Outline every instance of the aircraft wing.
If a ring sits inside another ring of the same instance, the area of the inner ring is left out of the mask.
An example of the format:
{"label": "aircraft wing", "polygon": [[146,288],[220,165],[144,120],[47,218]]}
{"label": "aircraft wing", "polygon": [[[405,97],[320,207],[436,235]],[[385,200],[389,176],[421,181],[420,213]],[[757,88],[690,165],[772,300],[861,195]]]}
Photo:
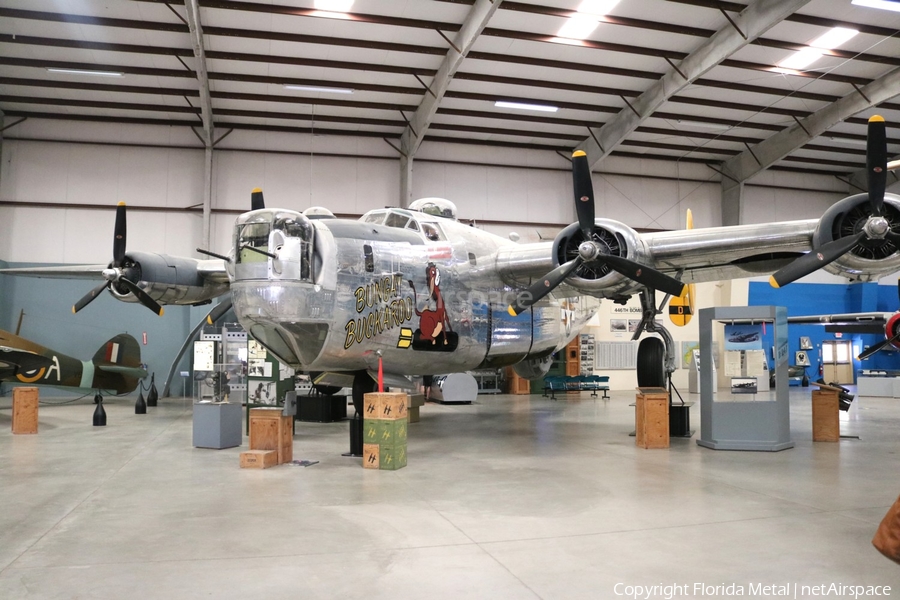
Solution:
{"label": "aircraft wing", "polygon": [[[725,280],[770,274],[803,253],[810,251],[817,220],[810,220],[647,233],[639,233],[622,223],[606,219],[597,219],[595,231],[602,230],[605,239],[618,241],[618,254],[688,283]],[[510,285],[524,287],[553,270],[559,263],[553,260],[554,243],[544,242],[500,247],[497,256],[497,265],[501,275]],[[565,287],[574,288],[577,292],[608,298],[631,295],[642,289],[639,284],[614,272],[596,274],[579,269],[567,279],[561,291],[565,296]],[[566,236],[572,234],[568,228],[561,233],[557,244],[567,244]],[[567,256],[572,256],[578,246],[573,242]]]}
{"label": "aircraft wing", "polygon": [[689,283],[724,280],[770,274],[800,255],[811,250],[814,231],[819,221],[815,219],[808,220],[696,229],[640,234],[640,240],[646,244],[651,266],[672,275],[683,269],[682,281]]}
{"label": "aircraft wing", "polygon": [[52,359],[43,356],[29,351],[12,348],[4,346],[0,346],[0,379],[10,377],[20,373],[26,373],[51,366],[53,363]]}
{"label": "aircraft wing", "polygon": [[792,316],[787,319],[788,323],[809,324],[843,324],[848,323],[885,324],[894,313],[880,312],[872,312],[868,313],[848,313],[824,315]]}
{"label": "aircraft wing", "polygon": [[103,279],[103,270],[108,268],[106,264],[99,265],[84,265],[23,268],[0,269],[0,273],[4,274],[29,277],[63,279]]}

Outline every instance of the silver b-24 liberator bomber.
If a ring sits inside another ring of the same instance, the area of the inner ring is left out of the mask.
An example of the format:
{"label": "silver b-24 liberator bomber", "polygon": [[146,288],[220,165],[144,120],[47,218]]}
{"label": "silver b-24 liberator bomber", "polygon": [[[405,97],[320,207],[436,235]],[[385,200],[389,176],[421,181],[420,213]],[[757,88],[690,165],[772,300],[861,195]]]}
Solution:
{"label": "silver b-24 liberator bomber", "polygon": [[[512,365],[525,377],[536,378],[548,370],[552,353],[564,347],[592,317],[602,299],[622,302],[640,293],[645,314],[635,339],[645,330],[658,332],[668,344],[672,339],[655,321],[654,289],[675,296],[688,292],[686,284],[746,277],[775,272],[770,281],[779,287],[821,268],[853,280],[868,281],[900,270],[900,196],[885,193],[886,163],[885,121],[877,116],[869,122],[867,169],[869,178],[868,192],[843,198],[818,219],[640,234],[623,222],[595,216],[589,161],[582,151],[573,155],[574,200],[578,221],[563,229],[552,242],[517,243],[458,222],[452,204],[439,199],[417,200],[408,209],[390,208],[370,211],[356,221],[335,218],[325,209],[265,208],[260,190],[253,191],[251,210],[235,219],[231,252],[208,260],[126,251],[125,206],[118,206],[113,261],[108,265],[2,271],[12,274],[52,277],[102,277],[106,280],[72,307],[76,313],[106,288],[119,300],[140,303],[161,315],[165,304],[201,304],[230,292],[231,299],[210,311],[219,315],[231,304],[242,327],[286,365],[315,375],[316,383],[336,386],[353,385],[355,402],[374,387],[373,376],[382,358],[386,385],[409,385],[409,377]],[[672,371],[675,352],[653,336],[639,346],[639,385],[661,385],[662,369]],[[689,318],[692,302],[681,303]]]}

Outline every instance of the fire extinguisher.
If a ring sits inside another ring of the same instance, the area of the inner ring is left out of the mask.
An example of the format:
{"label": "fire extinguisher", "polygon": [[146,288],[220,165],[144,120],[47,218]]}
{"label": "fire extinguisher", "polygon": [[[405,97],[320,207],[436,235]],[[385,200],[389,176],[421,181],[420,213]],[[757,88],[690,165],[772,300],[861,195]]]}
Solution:
{"label": "fire extinguisher", "polygon": [[818,373],[820,377],[824,375],[824,366],[822,362],[819,362],[818,369]]}

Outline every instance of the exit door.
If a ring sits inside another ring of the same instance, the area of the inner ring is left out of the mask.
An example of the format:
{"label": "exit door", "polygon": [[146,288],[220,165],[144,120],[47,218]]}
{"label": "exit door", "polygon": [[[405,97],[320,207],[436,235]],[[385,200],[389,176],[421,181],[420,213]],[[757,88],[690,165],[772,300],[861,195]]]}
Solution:
{"label": "exit door", "polygon": [[824,341],[822,347],[822,358],[824,371],[824,378],[826,382],[834,382],[842,384],[853,384],[852,345],[851,341],[833,341]]}

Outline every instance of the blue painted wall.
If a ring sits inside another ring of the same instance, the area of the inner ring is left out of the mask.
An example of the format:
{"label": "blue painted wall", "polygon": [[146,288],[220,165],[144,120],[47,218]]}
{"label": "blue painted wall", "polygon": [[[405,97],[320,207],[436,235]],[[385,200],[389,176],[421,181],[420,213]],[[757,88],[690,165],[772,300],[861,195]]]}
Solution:
{"label": "blue painted wall", "polygon": [[[881,286],[875,283],[837,284],[794,283],[778,289],[772,287],[766,282],[749,282],[748,305],[774,305],[787,307],[789,316],[860,312],[894,312],[900,308],[896,286]],[[812,379],[818,378],[821,348],[822,341],[839,339],[833,334],[825,332],[825,327],[820,325],[795,325],[790,326],[789,340],[790,364],[793,364],[794,353],[799,350],[799,337],[808,336],[815,347],[809,354],[812,366],[807,370]],[[900,369],[900,352],[880,352],[862,363],[854,359],[854,373],[859,369]],[[866,347],[884,339],[882,334],[845,334],[840,340],[852,340],[854,358]],[[770,330],[766,347],[771,348],[772,343]]]}
{"label": "blue painted wall", "polygon": [[[161,318],[139,304],[123,303],[104,293],[76,315],[71,312],[72,304],[99,283],[92,280],[44,279],[6,276],[0,275],[0,328],[15,332],[21,309],[25,311],[20,336],[80,360],[89,360],[106,341],[118,333],[128,333],[137,339],[141,349],[142,360],[151,373],[155,372],[157,384],[160,391],[172,361],[192,327],[204,317],[211,306],[191,307],[167,306]],[[41,387],[42,396],[72,396],[74,391],[61,388]],[[176,374],[172,388],[173,395],[181,395],[183,380]],[[181,361],[177,371],[189,370],[190,351],[187,358]],[[0,261],[0,267],[23,267],[48,265],[8,264]],[[0,394],[9,394],[13,384],[0,384]],[[142,338],[146,331],[148,343],[142,344]]]}

